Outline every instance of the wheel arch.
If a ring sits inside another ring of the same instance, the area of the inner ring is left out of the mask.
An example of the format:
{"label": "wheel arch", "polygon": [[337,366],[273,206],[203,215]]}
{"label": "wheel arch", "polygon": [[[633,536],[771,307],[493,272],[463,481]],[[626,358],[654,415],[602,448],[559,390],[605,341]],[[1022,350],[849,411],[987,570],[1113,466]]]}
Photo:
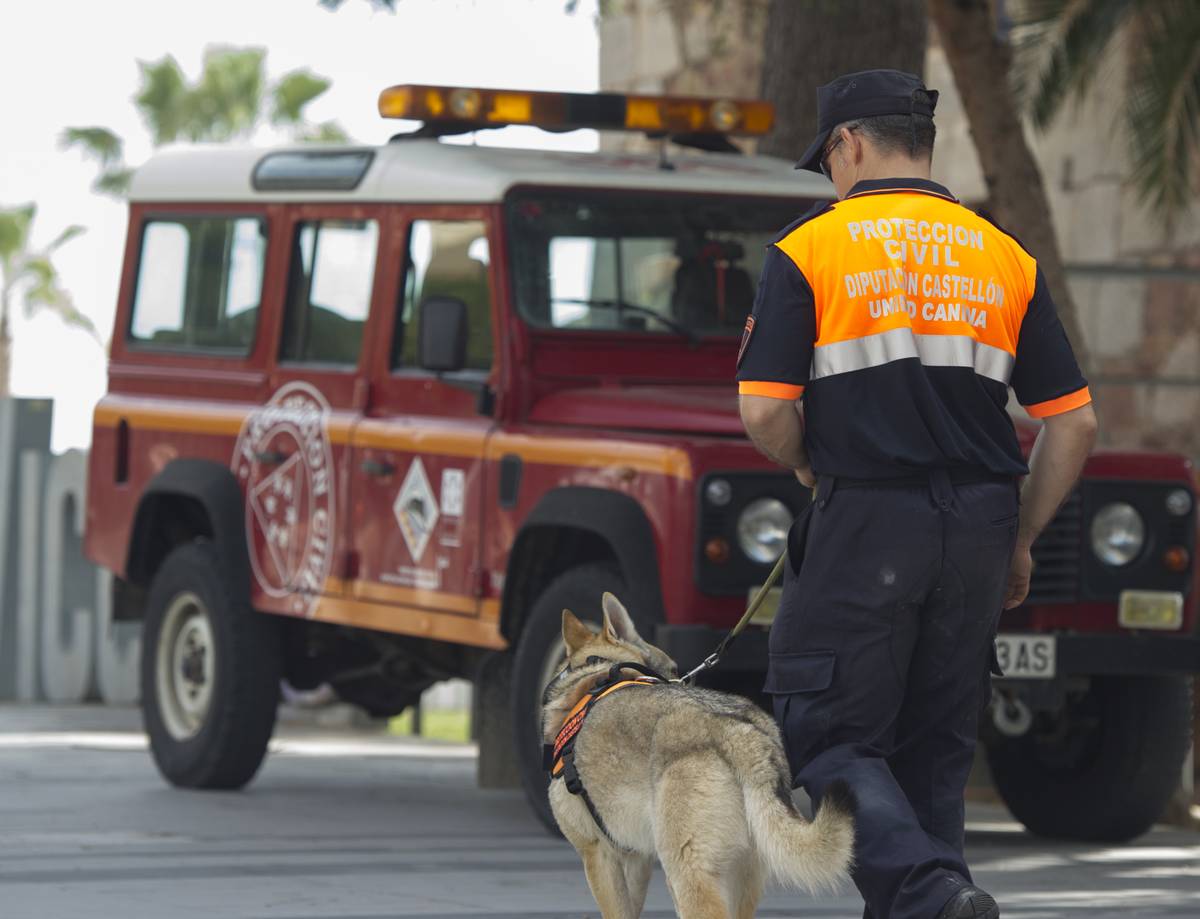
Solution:
{"label": "wheel arch", "polygon": [[621,571],[628,595],[621,598],[640,626],[660,622],[664,616],[656,539],[652,524],[640,504],[627,494],[595,487],[569,486],[552,490],[542,497],[519,529],[509,556],[502,602],[501,633],[510,643],[515,641],[538,594],[557,576],[575,565],[599,561],[612,561]]}
{"label": "wheel arch", "polygon": [[127,580],[145,589],[168,553],[180,544],[198,538],[210,540],[227,563],[233,587],[242,596],[248,596],[250,577],[244,519],[244,503],[240,486],[229,468],[219,463],[207,460],[184,458],[171,461],[148,483],[139,500],[130,537],[125,569]]}

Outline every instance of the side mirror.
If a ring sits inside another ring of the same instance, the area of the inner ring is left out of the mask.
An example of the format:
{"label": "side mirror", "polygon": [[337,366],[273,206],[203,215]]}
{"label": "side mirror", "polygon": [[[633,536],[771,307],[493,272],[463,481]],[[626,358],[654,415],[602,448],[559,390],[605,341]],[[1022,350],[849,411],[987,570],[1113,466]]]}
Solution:
{"label": "side mirror", "polygon": [[420,367],[437,372],[451,372],[463,369],[466,363],[468,312],[466,304],[457,297],[433,296],[421,301],[419,308],[419,339],[418,356]]}

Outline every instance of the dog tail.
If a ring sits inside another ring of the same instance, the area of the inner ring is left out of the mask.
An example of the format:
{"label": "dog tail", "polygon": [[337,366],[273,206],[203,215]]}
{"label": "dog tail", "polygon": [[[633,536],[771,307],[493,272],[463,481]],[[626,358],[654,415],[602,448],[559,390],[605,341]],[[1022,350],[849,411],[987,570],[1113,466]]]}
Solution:
{"label": "dog tail", "polygon": [[766,782],[745,786],[745,803],[754,840],[767,868],[776,880],[817,894],[835,891],[847,877],[852,863],[854,839],[853,796],[848,786],[839,780],[827,789],[813,820],[809,822],[796,810],[786,778],[781,774],[773,787]]}

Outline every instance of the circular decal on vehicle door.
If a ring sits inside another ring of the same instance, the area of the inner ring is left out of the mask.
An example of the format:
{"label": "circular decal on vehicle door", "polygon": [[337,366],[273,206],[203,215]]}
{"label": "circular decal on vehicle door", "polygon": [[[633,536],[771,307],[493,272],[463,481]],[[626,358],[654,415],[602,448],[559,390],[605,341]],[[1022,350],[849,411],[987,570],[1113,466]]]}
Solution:
{"label": "circular decal on vehicle door", "polygon": [[328,426],[330,406],[318,390],[304,382],[291,382],[278,390],[266,404],[248,414],[236,442],[232,467],[244,490],[246,502],[246,532],[251,568],[257,584],[269,597],[288,598],[294,612],[310,614],[330,572],[335,528],[334,473]]}

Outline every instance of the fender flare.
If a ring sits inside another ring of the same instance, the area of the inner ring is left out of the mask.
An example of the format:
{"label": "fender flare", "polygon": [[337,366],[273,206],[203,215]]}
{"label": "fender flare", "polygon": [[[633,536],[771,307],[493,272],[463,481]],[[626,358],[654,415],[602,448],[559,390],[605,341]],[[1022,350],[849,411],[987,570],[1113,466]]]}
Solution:
{"label": "fender flare", "polygon": [[[629,495],[601,488],[582,486],[566,486],[547,492],[538,502],[523,523],[514,540],[509,559],[517,557],[524,541],[534,530],[545,528],[565,528],[584,531],[599,537],[610,547],[625,580],[628,598],[623,598],[639,626],[650,625],[663,621],[664,612],[655,533],[647,515],[639,503]],[[506,578],[502,601],[502,631],[511,639],[512,578]]]}
{"label": "fender flare", "polygon": [[139,500],[126,559],[126,575],[131,582],[147,585],[162,559],[176,543],[170,541],[158,546],[153,542],[156,531],[168,522],[161,518],[163,507],[172,499],[185,499],[197,505],[205,520],[208,529],[193,533],[210,539],[224,560],[239,596],[249,597],[250,569],[246,540],[244,499],[240,485],[228,466],[209,460],[182,458],[171,461],[148,483]]}

